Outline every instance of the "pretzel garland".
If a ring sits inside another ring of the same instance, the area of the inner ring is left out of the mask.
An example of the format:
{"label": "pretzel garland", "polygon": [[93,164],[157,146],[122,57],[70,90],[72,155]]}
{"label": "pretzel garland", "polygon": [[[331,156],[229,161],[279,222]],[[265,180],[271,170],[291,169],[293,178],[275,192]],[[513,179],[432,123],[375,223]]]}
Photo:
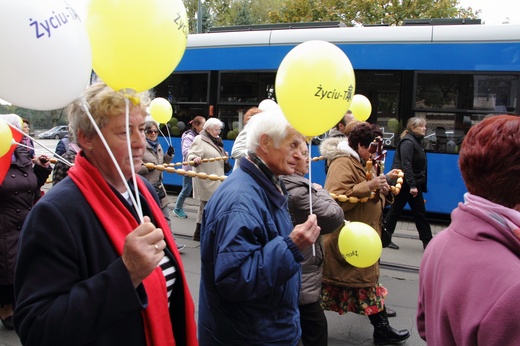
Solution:
{"label": "pretzel garland", "polygon": [[[202,179],[208,179],[212,181],[218,181],[216,180],[224,181],[228,176],[219,176],[215,174],[208,174],[203,172],[187,171],[183,169],[177,169],[173,168],[170,164],[157,165],[153,163],[146,163],[145,166],[148,169],[155,169],[159,171],[165,171],[168,173],[175,173],[184,176],[192,177],[192,178],[196,177]],[[203,159],[203,162],[212,162],[216,160],[208,161],[211,159]],[[221,159],[223,158],[218,158]],[[189,161],[192,162],[194,161]]]}
{"label": "pretzel garland", "polygon": [[[395,195],[399,194],[402,187],[403,180],[404,176],[404,172],[403,171],[398,169],[398,178],[396,182],[395,186],[390,186],[391,192]],[[367,161],[366,166],[366,170],[367,170],[366,174],[367,180],[371,180],[373,178],[372,171],[372,161],[371,159]]]}
{"label": "pretzel garland", "polygon": [[[182,166],[182,165],[186,166],[188,165],[192,166],[196,165],[195,164],[193,160],[191,161],[180,162],[167,164],[165,165],[169,167]],[[224,157],[206,158],[202,159],[201,161],[202,163],[213,162],[223,160],[225,160],[229,158],[228,156],[222,156]]]}
{"label": "pretzel garland", "polygon": [[[184,176],[186,175],[193,178],[196,177],[202,179],[208,179],[214,181],[218,180],[223,181],[228,177],[226,176],[219,176],[215,174],[209,174],[202,172],[198,173],[194,171],[187,171],[183,169],[175,169],[172,167],[186,165],[194,166],[194,161],[187,161],[185,162],[180,162],[167,164],[157,165],[153,163],[146,163],[145,166],[148,169],[156,169],[159,171],[165,171],[172,174],[178,174]],[[342,202],[348,202],[353,204],[358,203],[363,203],[375,197],[375,192],[372,190],[370,197],[365,197],[361,198],[353,196],[339,195],[333,193],[329,193],[333,199]],[[399,170],[397,182],[395,186],[391,186],[391,191],[395,196],[399,193],[403,182],[404,172]],[[223,157],[208,158],[202,159],[202,163],[213,162],[228,159],[229,157],[225,156]],[[367,179],[371,180],[371,173],[372,163],[370,159],[367,163]],[[321,160],[325,160],[324,156],[311,158],[312,163]],[[48,160],[52,163],[56,163],[58,160],[53,157]]]}
{"label": "pretzel garland", "polygon": [[[361,198],[353,196],[339,195],[333,194],[335,193],[330,193],[331,197],[335,200],[339,201],[340,202],[348,202],[352,204],[359,203],[364,203],[374,198],[376,194],[375,193],[374,191],[371,191],[370,197],[365,197]],[[395,195],[399,194],[403,180],[404,174],[402,171],[399,171],[398,176],[397,183],[395,186],[391,186],[391,192]]]}

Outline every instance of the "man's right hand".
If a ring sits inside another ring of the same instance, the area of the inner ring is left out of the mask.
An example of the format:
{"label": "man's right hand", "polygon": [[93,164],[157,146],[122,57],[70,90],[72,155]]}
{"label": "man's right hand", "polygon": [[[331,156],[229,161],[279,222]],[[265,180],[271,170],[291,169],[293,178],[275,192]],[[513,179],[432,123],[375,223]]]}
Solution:
{"label": "man's right hand", "polygon": [[315,243],[320,233],[321,228],[317,225],[317,218],[315,214],[311,214],[305,223],[297,225],[293,230],[289,236],[301,252],[305,250]]}

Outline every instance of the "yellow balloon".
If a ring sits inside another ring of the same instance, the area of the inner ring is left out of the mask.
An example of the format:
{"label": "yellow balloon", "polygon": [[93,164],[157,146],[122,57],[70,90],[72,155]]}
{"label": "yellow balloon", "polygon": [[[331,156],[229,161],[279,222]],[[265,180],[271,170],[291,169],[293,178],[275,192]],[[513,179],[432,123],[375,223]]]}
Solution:
{"label": "yellow balloon", "polygon": [[355,94],[353,98],[350,108],[353,114],[355,119],[361,121],[366,121],[370,117],[372,109],[371,103],[369,99],[363,95],[359,94]]}
{"label": "yellow balloon", "polygon": [[130,89],[140,92],[152,88],[168,77],[180,62],[186,48],[188,32],[188,24],[186,10],[181,0],[91,0],[86,22],[92,49],[92,62],[94,71],[104,82],[115,90]]}
{"label": "yellow balloon", "polygon": [[8,153],[11,147],[12,143],[12,139],[13,139],[11,130],[9,126],[6,121],[0,119],[0,157],[4,156],[7,152]]}
{"label": "yellow balloon", "polygon": [[276,99],[289,123],[298,131],[306,136],[316,136],[324,133],[337,124],[348,110],[355,92],[355,75],[350,61],[346,55],[335,45],[325,41],[314,40],[302,43],[295,47],[285,56],[278,69],[275,82]]}
{"label": "yellow balloon", "polygon": [[158,97],[152,100],[149,107],[149,111],[152,118],[159,123],[166,124],[172,117],[173,110],[171,105],[169,101],[163,98]]}
{"label": "yellow balloon", "polygon": [[379,234],[370,226],[361,222],[348,222],[341,230],[338,239],[338,244],[340,252],[348,263],[355,267],[366,268],[376,263],[380,257],[382,252],[382,243]]}

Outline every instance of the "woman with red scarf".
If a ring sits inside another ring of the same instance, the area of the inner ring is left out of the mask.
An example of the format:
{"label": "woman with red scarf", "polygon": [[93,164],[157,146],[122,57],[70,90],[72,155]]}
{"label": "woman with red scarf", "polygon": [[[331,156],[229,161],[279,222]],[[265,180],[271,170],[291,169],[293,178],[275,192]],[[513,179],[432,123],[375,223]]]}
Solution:
{"label": "woman with red scarf", "polygon": [[[144,133],[146,109],[151,97],[148,92],[137,94],[126,101],[124,95],[99,82],[89,87],[83,96],[69,107],[69,125],[72,133],[81,149],[67,177],[45,195],[33,209],[23,227],[15,279],[16,306],[14,316],[15,328],[24,345],[197,345],[193,303],[184,273],[182,261],[167,223],[158,205],[157,196],[151,184],[141,177],[136,177],[137,189],[132,182],[132,169],[139,169],[145,148],[145,137]],[[87,108],[101,131],[101,138],[88,116]],[[126,103],[129,103],[128,116],[129,145],[127,141],[127,126]],[[104,144],[103,137],[115,158],[115,164]]]}

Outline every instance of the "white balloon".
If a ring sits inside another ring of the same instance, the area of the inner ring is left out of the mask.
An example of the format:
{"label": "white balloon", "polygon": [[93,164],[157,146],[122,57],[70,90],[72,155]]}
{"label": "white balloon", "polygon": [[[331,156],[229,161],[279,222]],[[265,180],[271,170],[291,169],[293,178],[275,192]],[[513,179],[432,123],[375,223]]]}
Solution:
{"label": "white balloon", "polygon": [[274,100],[270,99],[266,99],[262,101],[261,101],[258,107],[261,111],[266,111],[280,108],[279,106]]}
{"label": "white balloon", "polygon": [[178,129],[181,131],[183,131],[185,128],[185,123],[183,121],[179,121],[177,124]]}
{"label": "white balloon", "polygon": [[0,0],[0,29],[1,35],[0,74],[2,81],[0,85],[0,98],[20,107],[42,110],[49,110],[62,108],[80,96],[89,83],[92,67],[91,49],[86,27],[75,11],[66,1],[58,0],[35,1],[31,0]]}

